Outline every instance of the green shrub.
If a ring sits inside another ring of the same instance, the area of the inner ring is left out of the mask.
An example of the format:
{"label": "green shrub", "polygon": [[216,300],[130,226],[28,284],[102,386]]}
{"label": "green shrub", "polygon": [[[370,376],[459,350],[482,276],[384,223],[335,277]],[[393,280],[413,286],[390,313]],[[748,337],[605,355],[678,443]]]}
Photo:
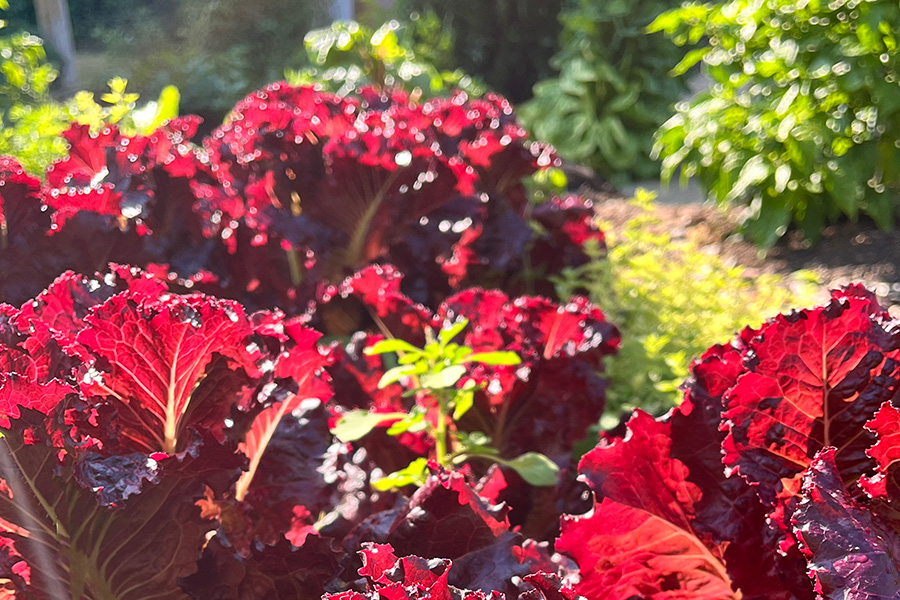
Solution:
{"label": "green shrub", "polygon": [[135,88],[145,93],[156,93],[167,85],[174,85],[183,91],[182,105],[185,111],[200,114],[212,122],[221,118],[243,96],[271,81],[282,79],[285,67],[301,64],[305,56],[303,37],[312,28],[326,24],[330,0],[314,0],[298,4],[295,0],[153,0],[149,2],[135,4],[128,21],[108,25],[103,38],[112,71],[124,74]]}
{"label": "green shrub", "polygon": [[293,85],[318,84],[328,91],[346,96],[364,85],[372,85],[379,89],[395,87],[407,90],[416,97],[430,97],[447,94],[454,89],[462,89],[474,97],[484,94],[484,86],[461,71],[442,71],[426,60],[420,59],[410,47],[409,28],[401,25],[396,21],[391,21],[374,30],[353,21],[337,21],[327,28],[314,30],[307,34],[304,41],[309,63],[315,66],[287,73],[287,79]]}
{"label": "green shrub", "polygon": [[770,247],[794,222],[811,241],[817,239],[825,224],[844,215],[854,220],[862,212],[884,228],[892,227],[900,182],[900,96],[898,38],[900,31],[900,4],[885,0],[834,0],[830,2],[785,0],[733,0],[720,5],[690,4],[659,17],[649,29],[666,33],[678,44],[706,43],[690,52],[675,72],[681,73],[699,61],[713,82],[711,88],[677,109],[677,113],[659,131],[656,148],[666,181],[679,171],[682,178],[695,176],[718,203],[740,203],[747,206],[745,231],[759,246]]}
{"label": "green shrub", "polygon": [[661,12],[677,4],[674,0],[612,0],[598,3],[591,0],[581,0],[562,14],[561,50],[551,60],[558,73],[557,77],[540,82],[534,88],[534,98],[520,109],[520,116],[536,137],[551,142],[564,158],[591,167],[609,178],[625,175],[644,177],[654,176],[659,168],[649,158],[655,130],[671,115],[672,106],[686,91],[685,83],[667,76],[668,71],[679,62],[684,52],[670,43],[661,35],[648,35],[644,28]]}
{"label": "green shrub", "polygon": [[[452,71],[458,68],[484,82],[492,90],[497,91],[517,104],[531,98],[533,85],[539,80],[551,76],[550,58],[556,52],[560,26],[558,18],[564,0],[499,0],[495,1],[475,0],[397,0],[394,14],[411,15],[416,25],[414,33],[416,44],[413,48],[421,59],[427,60],[442,70]],[[436,49],[432,55],[423,51],[422,46],[432,46]]]}
{"label": "green shrub", "polygon": [[686,378],[691,360],[698,357],[713,343],[728,343],[732,335],[746,325],[757,326],[765,318],[793,306],[810,304],[816,289],[813,276],[807,272],[799,272],[790,278],[773,275],[749,276],[743,267],[728,265],[720,256],[704,252],[694,240],[675,240],[666,232],[658,232],[660,223],[651,206],[652,195],[639,189],[634,203],[642,208],[641,213],[627,222],[618,236],[611,232],[606,255],[594,247],[592,262],[581,269],[569,271],[558,284],[560,295],[568,296],[573,289],[588,288],[591,298],[622,331],[621,351],[609,362],[610,387],[607,393],[607,410],[604,425],[613,426],[621,414],[637,407],[659,415],[682,399],[678,387]]}
{"label": "green shrub", "polygon": [[[65,142],[58,137],[67,122],[64,108],[52,101],[49,95],[50,84],[57,78],[57,71],[48,63],[41,38],[24,32],[0,36],[0,154],[16,155],[26,168],[34,172],[43,172],[43,168],[65,152]],[[0,0],[0,9],[7,8],[4,1]],[[0,31],[5,27],[5,22],[0,19]]]}

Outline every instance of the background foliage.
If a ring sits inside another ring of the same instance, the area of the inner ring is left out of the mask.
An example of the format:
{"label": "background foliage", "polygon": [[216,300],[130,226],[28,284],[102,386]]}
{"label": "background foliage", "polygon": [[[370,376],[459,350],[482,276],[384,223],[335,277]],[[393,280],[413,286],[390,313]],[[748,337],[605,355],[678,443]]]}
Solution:
{"label": "background foliage", "polygon": [[[311,28],[324,26],[328,21],[328,0],[307,0],[299,7],[293,0],[262,0],[251,2],[236,0],[148,0],[140,2],[109,0],[69,0],[73,28],[79,50],[102,51],[102,70],[127,78],[141,93],[156,95],[167,85],[175,85],[184,91],[183,104],[191,111],[219,120],[230,107],[247,92],[268,82],[282,78],[285,66],[301,64],[304,60],[303,37]],[[36,30],[32,2],[18,2],[10,7],[9,20],[12,28]],[[91,76],[83,73],[86,80]]]}
{"label": "background foliage", "polygon": [[328,91],[344,96],[367,84],[380,89],[397,87],[408,91],[416,98],[449,95],[454,89],[462,89],[472,96],[482,96],[485,86],[459,69],[452,71],[441,70],[428,60],[420,58],[412,48],[415,26],[402,25],[393,19],[374,30],[354,21],[336,21],[328,27],[311,31],[304,38],[307,60],[312,66],[297,70],[288,70],[286,79],[293,85],[318,84]]}
{"label": "background foliage", "polygon": [[441,26],[418,29],[418,39],[422,42],[443,39],[448,51],[437,56],[425,57],[436,61],[437,66],[443,70],[453,70],[457,68],[480,78],[492,89],[518,103],[530,98],[532,86],[539,80],[551,75],[549,60],[556,50],[556,40],[561,28],[557,18],[564,0],[498,0],[490,3],[479,0],[459,0],[452,2],[437,0],[407,0],[397,4],[397,14],[436,15]]}
{"label": "background foliage", "polygon": [[534,99],[521,108],[522,119],[536,136],[553,144],[564,158],[591,167],[609,179],[631,174],[642,178],[656,176],[658,165],[649,159],[654,131],[670,116],[672,105],[688,90],[684,82],[667,76],[668,71],[679,62],[684,53],[660,35],[648,35],[644,29],[661,12],[679,4],[673,0],[652,0],[641,2],[614,0],[600,3],[589,0],[578,0],[559,15],[563,27],[560,39],[560,49],[550,62],[559,74],[534,86]]}
{"label": "background foliage", "polygon": [[665,32],[678,44],[704,43],[689,53],[676,72],[683,72],[699,61],[715,84],[679,109],[660,131],[656,151],[663,160],[663,175],[667,180],[680,171],[682,178],[696,176],[716,202],[747,205],[745,231],[757,243],[768,248],[794,223],[811,239],[817,239],[826,223],[843,216],[855,219],[864,213],[885,229],[893,225],[900,182],[900,100],[898,38],[900,31],[900,4],[883,0],[816,2],[734,0],[720,5],[691,4],[661,16],[650,29]]}
{"label": "background foliage", "polygon": [[[117,123],[126,131],[143,132],[155,129],[163,120],[177,116],[180,96],[176,88],[170,87],[164,88],[158,101],[149,103],[140,110],[136,111],[137,94],[126,92],[127,80],[115,78],[109,82],[109,92],[102,95],[103,105],[96,103],[93,92],[81,91],[67,101],[55,101],[50,94],[50,86],[57,76],[57,72],[48,61],[40,38],[25,32],[0,37],[0,155],[14,155],[26,170],[33,173],[43,173],[53,161],[66,155],[66,143],[61,134],[73,121],[99,128],[102,124]],[[5,24],[0,20],[0,31]]]}

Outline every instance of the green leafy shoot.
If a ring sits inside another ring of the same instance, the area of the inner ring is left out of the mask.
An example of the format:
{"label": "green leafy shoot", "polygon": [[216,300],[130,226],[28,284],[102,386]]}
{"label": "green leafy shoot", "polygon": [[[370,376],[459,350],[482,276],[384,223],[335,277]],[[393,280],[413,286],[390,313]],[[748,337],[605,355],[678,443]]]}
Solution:
{"label": "green leafy shoot", "polygon": [[[396,355],[396,365],[385,372],[378,384],[380,390],[398,382],[404,388],[403,397],[413,397],[417,400],[408,413],[376,413],[360,410],[347,412],[333,429],[333,435],[345,442],[359,440],[376,428],[392,420],[385,432],[390,436],[424,432],[434,441],[434,460],[442,467],[449,470],[473,458],[485,459],[513,468],[531,485],[548,486],[556,483],[559,468],[545,456],[531,452],[512,459],[501,458],[497,449],[491,446],[491,438],[479,431],[460,431],[459,422],[474,405],[476,392],[481,388],[471,379],[465,379],[469,364],[476,363],[491,366],[515,366],[522,362],[514,352],[500,351],[473,353],[472,349],[454,341],[470,323],[464,318],[448,324],[437,333],[426,329],[426,343],[421,349],[405,341],[391,338],[380,341],[364,350],[367,355]],[[415,460],[408,466],[377,481],[376,488],[382,490],[422,484],[427,476],[427,458],[423,457]]]}
{"label": "green leafy shoot", "polygon": [[386,421],[394,419],[406,417],[406,413],[373,413],[363,410],[355,410],[345,413],[337,424],[332,430],[333,435],[343,442],[348,442],[360,439],[369,433],[373,428]]}
{"label": "green leafy shoot", "polygon": [[392,473],[380,479],[373,481],[372,487],[379,491],[386,491],[411,485],[421,487],[425,482],[428,476],[427,459],[423,458],[419,458],[414,460],[405,468]]}

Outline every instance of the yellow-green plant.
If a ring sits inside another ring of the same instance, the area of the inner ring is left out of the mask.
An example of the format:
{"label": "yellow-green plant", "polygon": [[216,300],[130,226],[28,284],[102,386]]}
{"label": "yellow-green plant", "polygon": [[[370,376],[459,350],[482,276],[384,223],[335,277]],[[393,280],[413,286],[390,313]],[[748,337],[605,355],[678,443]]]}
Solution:
{"label": "yellow-green plant", "polygon": [[654,212],[651,193],[639,189],[633,203],[641,208],[640,214],[628,221],[619,232],[608,233],[609,250],[605,252],[595,246],[591,251],[594,259],[587,266],[568,271],[558,283],[559,292],[566,297],[572,289],[588,288],[593,302],[602,307],[608,318],[619,326],[622,333],[622,345],[618,355],[609,360],[610,387],[607,393],[608,409],[603,425],[614,426],[621,414],[637,407],[659,414],[681,401],[679,387],[688,374],[689,363],[714,343],[728,343],[732,335],[747,325],[756,326],[764,319],[790,307],[810,304],[817,288],[814,276],[808,272],[798,272],[789,277],[766,273],[752,278],[742,266],[730,266],[720,255],[705,252],[695,240],[674,240],[669,232],[658,232],[660,221]]}
{"label": "yellow-green plant", "polygon": [[[435,333],[426,328],[427,343],[422,349],[400,339],[384,339],[366,350],[369,355],[396,355],[397,365],[385,372],[378,384],[379,390],[402,380],[407,388],[403,395],[417,398],[409,412],[382,413],[357,410],[346,412],[331,432],[343,442],[355,441],[365,436],[381,423],[391,421],[387,434],[393,437],[408,432],[425,432],[434,444],[434,459],[441,467],[450,470],[474,458],[486,459],[514,469],[526,482],[536,486],[556,485],[559,469],[547,456],[536,452],[527,452],[512,459],[501,458],[497,449],[491,446],[492,439],[480,431],[468,432],[457,429],[456,424],[474,404],[474,394],[477,386],[471,379],[460,385],[470,363],[486,365],[518,365],[522,361],[515,353],[508,351],[473,353],[472,349],[452,341],[469,325],[468,319],[462,318]],[[374,487],[384,490],[425,483],[428,474],[427,459],[422,457],[412,461],[408,466],[375,482]]]}
{"label": "yellow-green plant", "polygon": [[108,82],[111,91],[101,96],[102,105],[96,101],[93,93],[82,91],[75,94],[70,100],[60,103],[48,98],[41,102],[13,104],[4,116],[0,112],[0,155],[14,155],[28,172],[42,174],[52,162],[66,155],[66,142],[60,135],[74,122],[90,125],[94,129],[98,129],[104,125],[115,124],[125,133],[131,135],[148,133],[167,120],[178,115],[179,95],[178,89],[171,85],[163,90],[158,100],[149,102],[140,108],[136,106],[138,94],[126,92],[127,81],[121,78],[114,78]]}

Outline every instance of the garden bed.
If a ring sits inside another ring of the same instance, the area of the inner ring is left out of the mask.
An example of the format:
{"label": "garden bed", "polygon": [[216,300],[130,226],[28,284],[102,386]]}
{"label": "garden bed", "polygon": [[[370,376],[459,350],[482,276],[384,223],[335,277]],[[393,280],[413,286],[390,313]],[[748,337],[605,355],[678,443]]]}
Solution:
{"label": "garden bed", "polygon": [[[660,230],[665,230],[675,239],[685,238],[694,240],[711,253],[718,253],[728,262],[746,267],[748,275],[767,273],[789,274],[801,269],[811,271],[822,284],[823,290],[838,288],[851,282],[861,282],[874,291],[884,305],[900,305],[900,231],[882,231],[869,220],[863,219],[855,223],[847,221],[827,227],[818,243],[810,244],[796,231],[790,232],[766,254],[761,254],[756,246],[736,235],[737,225],[736,219],[713,206],[697,204],[675,205],[658,204],[656,210]],[[595,196],[599,218],[614,229],[640,213],[640,209],[629,204],[627,199],[608,195]],[[900,309],[893,306],[892,312]]]}

